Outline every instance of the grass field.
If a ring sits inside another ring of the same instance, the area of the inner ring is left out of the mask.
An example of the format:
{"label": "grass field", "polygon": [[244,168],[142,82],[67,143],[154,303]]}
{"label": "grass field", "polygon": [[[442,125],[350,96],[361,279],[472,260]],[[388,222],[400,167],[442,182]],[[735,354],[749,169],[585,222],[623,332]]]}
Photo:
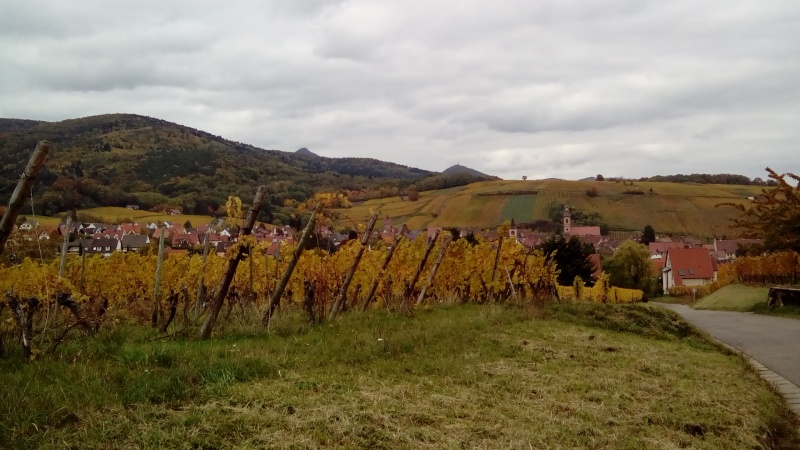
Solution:
{"label": "grass field", "polygon": [[414,317],[396,316],[377,310],[366,316],[349,314],[330,324],[311,328],[286,311],[269,334],[243,325],[211,341],[155,340],[152,329],[120,326],[92,340],[75,339],[64,344],[57,355],[26,365],[13,353],[0,362],[0,448],[472,448],[719,449],[796,448],[795,421],[782,401],[744,361],[711,344],[672,313],[645,305],[555,305],[540,311],[469,305],[421,311]]}
{"label": "grass field", "polygon": [[800,310],[797,306],[771,307],[767,307],[767,298],[770,287],[758,286],[749,286],[741,284],[733,284],[724,287],[708,296],[700,300],[693,306],[695,309],[741,311],[754,312],[760,314],[772,315],[800,319]]}
{"label": "grass field", "polygon": [[740,311],[751,311],[756,305],[766,304],[769,287],[749,286],[741,284],[732,284],[722,288],[698,301],[694,306],[695,309],[721,310]]}
{"label": "grass field", "polygon": [[[180,224],[184,224],[188,220],[194,227],[210,223],[215,220],[212,216],[194,215],[169,215],[165,213],[156,213],[148,211],[135,210],[119,207],[97,207],[78,211],[78,214],[84,213],[97,218],[107,224],[115,224],[130,221],[146,224],[152,222],[159,222],[168,221]],[[61,223],[61,217],[52,217],[36,216],[36,220],[39,222],[40,226],[54,227]]]}
{"label": "grass field", "polygon": [[[450,189],[426,192],[415,202],[405,201],[398,197],[368,201],[342,211],[354,220],[365,222],[371,211],[405,221],[413,230],[429,226],[489,228],[498,226],[505,220],[515,219],[518,223],[547,219],[550,206],[567,204],[587,213],[598,212],[605,223],[615,230],[641,231],[646,225],[652,225],[658,233],[706,237],[727,235],[734,236],[737,232],[729,226],[729,219],[738,213],[734,208],[714,206],[726,202],[748,204],[747,197],[758,195],[762,189],[756,186],[710,185],[644,182],[636,182],[633,186],[610,182],[551,180],[534,180],[530,181],[488,181]],[[592,187],[598,190],[598,197],[588,197],[585,192]],[[626,194],[625,191],[639,191],[641,195]]]}

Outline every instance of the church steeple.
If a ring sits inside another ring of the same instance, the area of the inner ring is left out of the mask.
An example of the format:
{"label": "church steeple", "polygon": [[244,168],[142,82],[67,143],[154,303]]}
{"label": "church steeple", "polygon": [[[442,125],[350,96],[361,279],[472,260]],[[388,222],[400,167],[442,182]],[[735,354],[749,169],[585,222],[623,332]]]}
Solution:
{"label": "church steeple", "polygon": [[569,206],[565,205],[564,207],[562,221],[563,228],[563,232],[565,235],[569,235],[571,230],[571,214]]}

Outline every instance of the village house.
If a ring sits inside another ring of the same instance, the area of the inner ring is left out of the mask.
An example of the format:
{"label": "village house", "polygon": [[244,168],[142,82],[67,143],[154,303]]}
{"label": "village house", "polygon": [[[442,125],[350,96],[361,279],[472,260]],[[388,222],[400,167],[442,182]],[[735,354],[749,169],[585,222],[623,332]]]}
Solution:
{"label": "village house", "polygon": [[717,263],[711,256],[707,249],[700,247],[698,248],[675,248],[668,250],[662,271],[663,277],[663,286],[665,293],[670,288],[678,286],[699,286],[709,284],[717,280]]}
{"label": "village house", "polygon": [[225,256],[226,253],[229,248],[235,244],[234,242],[219,242],[216,246],[215,250],[215,254],[218,256]]}
{"label": "village house", "polygon": [[78,234],[79,230],[78,229],[80,224],[71,224],[70,228],[68,231],[65,223],[62,223],[58,225],[57,230],[59,235],[63,236],[67,233],[73,234],[72,233]]}
{"label": "village house", "polygon": [[718,261],[728,261],[736,259],[736,252],[741,247],[746,247],[752,245],[762,245],[764,240],[758,239],[715,239],[713,244],[716,257]]}
{"label": "village house", "polygon": [[107,238],[101,238],[99,239],[93,239],[88,249],[85,250],[88,255],[97,254],[107,257],[111,255],[114,252],[121,251],[121,244],[119,240],[115,238],[105,239]]}
{"label": "village house", "polygon": [[647,245],[650,252],[651,259],[660,259],[664,258],[669,250],[673,249],[684,248],[688,247],[683,241],[679,241],[673,242],[671,240],[668,242],[651,242]]}
{"label": "village house", "polygon": [[38,227],[39,226],[39,222],[35,220],[31,219],[28,219],[18,227],[20,231],[31,231]]}
{"label": "village house", "polygon": [[137,252],[144,248],[149,247],[150,243],[150,239],[148,235],[134,234],[130,234],[122,236],[121,241],[121,250],[124,252]]}
{"label": "village house", "polygon": [[599,226],[573,226],[570,208],[565,204],[562,216],[562,221],[563,233],[565,237],[578,236],[601,236],[601,231]]}

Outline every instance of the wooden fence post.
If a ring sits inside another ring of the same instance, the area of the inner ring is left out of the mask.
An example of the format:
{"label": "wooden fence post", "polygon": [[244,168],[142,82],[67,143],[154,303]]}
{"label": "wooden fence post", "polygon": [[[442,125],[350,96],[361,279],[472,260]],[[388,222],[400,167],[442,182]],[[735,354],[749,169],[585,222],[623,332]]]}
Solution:
{"label": "wooden fence post", "polygon": [[410,283],[406,288],[404,295],[405,298],[411,297],[414,288],[420,276],[424,269],[426,263],[439,235],[439,230],[437,230],[432,238],[429,242],[425,252]]}
{"label": "wooden fence post", "polygon": [[494,285],[496,278],[497,271],[499,260],[501,253],[503,241],[503,236],[499,236],[498,243],[498,248],[497,248],[493,267],[491,281],[492,284],[488,294],[488,301],[494,301]]}
{"label": "wooden fence post", "polygon": [[86,255],[86,250],[84,247],[83,239],[80,243],[81,261],[81,269],[79,283],[79,293],[82,295],[84,292],[85,269]]}
{"label": "wooden fence post", "polygon": [[197,294],[195,305],[195,316],[199,315],[203,304],[205,301],[205,293],[204,276],[210,244],[210,237],[209,232],[206,232],[201,265],[201,271],[199,276]]}
{"label": "wooden fence post", "polygon": [[424,298],[428,288],[431,285],[440,264],[443,259],[447,249],[451,242],[451,238],[449,235],[445,240],[444,244],[432,268],[426,283],[421,292],[417,300],[417,305],[421,304]]}
{"label": "wooden fence post", "polygon": [[[306,242],[316,221],[316,215],[322,210],[322,203],[318,203],[303,231],[285,270],[272,295],[262,318],[262,324],[268,325],[279,303],[284,290],[290,279],[296,265],[303,251]],[[276,261],[276,272],[277,270],[277,259]]]}
{"label": "wooden fence post", "polygon": [[71,222],[71,216],[68,216],[66,221],[64,238],[62,246],[62,250],[61,254],[59,270],[59,277],[63,277],[65,269],[66,261],[66,257],[69,239],[70,234]]}
{"label": "wooden fence post", "polygon": [[[240,246],[232,259],[228,259],[223,277],[217,289],[215,297],[208,314],[201,328],[199,338],[204,339],[209,338],[224,301],[242,255],[243,250]],[[251,207],[248,212],[241,235],[246,236],[250,235],[263,201],[266,194],[266,186],[259,186],[253,200]],[[248,251],[252,252],[254,250],[251,246]]]}
{"label": "wooden fence post", "polygon": [[163,226],[160,230],[160,232],[156,273],[154,288],[153,307],[151,318],[151,325],[157,328],[160,311],[160,287],[162,270],[164,247],[164,240],[165,234]]}
{"label": "wooden fence post", "polygon": [[371,217],[366,230],[360,242],[360,247],[346,275],[337,297],[329,313],[328,320],[333,320],[338,312],[343,306],[346,298],[347,290],[353,278],[368,242],[373,229],[377,220],[377,215],[373,214]]}
{"label": "wooden fence post", "polygon": [[0,222],[0,254],[1,254],[14,226],[20,210],[31,190],[33,184],[45,160],[53,145],[50,141],[39,141],[29,160],[28,164],[11,196],[8,207]]}
{"label": "wooden fence post", "polygon": [[371,301],[376,291],[381,278],[385,271],[386,271],[395,251],[403,237],[402,234],[398,234],[394,241],[392,246],[389,250],[384,260],[380,271],[373,281],[369,291],[361,307],[361,312],[365,312]]}

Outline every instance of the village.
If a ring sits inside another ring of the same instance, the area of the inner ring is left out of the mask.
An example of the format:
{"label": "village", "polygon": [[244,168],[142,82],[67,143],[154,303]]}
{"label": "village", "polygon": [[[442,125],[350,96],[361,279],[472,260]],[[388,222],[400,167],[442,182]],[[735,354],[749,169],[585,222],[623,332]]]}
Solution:
{"label": "village", "polygon": [[[109,256],[116,252],[130,252],[149,253],[164,233],[165,254],[196,253],[208,252],[221,257],[239,239],[239,226],[226,224],[224,219],[218,219],[210,223],[193,228],[189,222],[182,224],[171,221],[141,223],[133,222],[110,224],[96,222],[71,224],[68,231],[66,222],[54,227],[44,227],[34,220],[26,220],[18,226],[18,230],[23,239],[61,239],[68,232],[71,240],[65,241],[67,254],[79,254]],[[668,235],[657,235],[655,242],[647,242],[653,269],[652,276],[665,292],[674,287],[707,285],[717,280],[719,265],[734,261],[743,248],[763,243],[761,239],[720,239],[706,240],[694,237],[675,237]],[[583,243],[591,245],[595,252],[588,257],[595,280],[603,273],[603,260],[611,256],[626,239],[641,243],[642,237],[639,233],[613,233],[603,236],[600,226],[573,226],[570,208],[565,205],[560,229],[565,238],[575,237]],[[497,229],[481,229],[429,227],[423,230],[411,230],[404,224],[395,227],[391,218],[387,216],[382,219],[382,229],[374,230],[368,242],[371,246],[379,242],[390,247],[397,236],[412,240],[423,234],[428,239],[443,231],[449,231],[462,239],[472,234],[486,241],[495,241],[499,238]],[[275,258],[282,245],[292,245],[296,242],[298,231],[288,226],[278,226],[260,223],[251,231],[258,243],[267,243],[264,253]],[[504,239],[510,239],[530,249],[534,249],[553,236],[553,232],[541,232],[518,228],[513,218]],[[348,240],[348,236],[330,227],[317,227],[317,245],[333,252]]]}

